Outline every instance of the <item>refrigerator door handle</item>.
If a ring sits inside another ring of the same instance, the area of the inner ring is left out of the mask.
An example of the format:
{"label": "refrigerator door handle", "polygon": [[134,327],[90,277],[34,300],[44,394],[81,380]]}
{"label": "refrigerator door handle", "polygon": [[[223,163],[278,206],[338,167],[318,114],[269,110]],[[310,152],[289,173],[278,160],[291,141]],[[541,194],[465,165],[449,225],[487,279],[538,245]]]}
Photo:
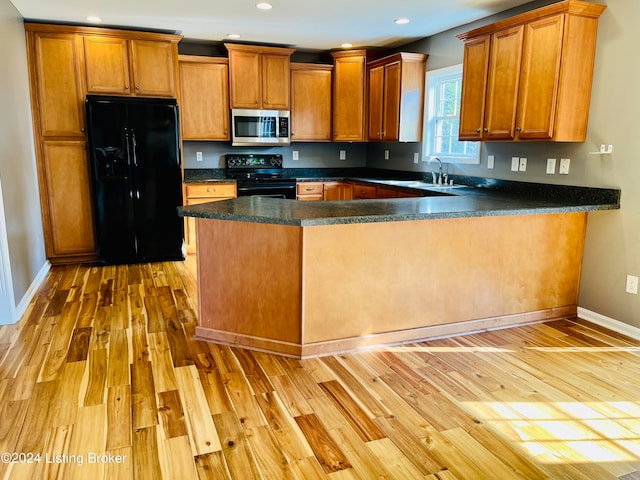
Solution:
{"label": "refrigerator door handle", "polygon": [[131,146],[133,162],[135,167],[139,166],[138,165],[136,149],[137,149],[137,143],[135,135],[135,131],[131,128]]}
{"label": "refrigerator door handle", "polygon": [[127,163],[128,166],[131,166],[131,163],[130,158],[131,160],[130,142],[129,129],[125,127],[124,127],[123,131],[124,131],[125,140]]}

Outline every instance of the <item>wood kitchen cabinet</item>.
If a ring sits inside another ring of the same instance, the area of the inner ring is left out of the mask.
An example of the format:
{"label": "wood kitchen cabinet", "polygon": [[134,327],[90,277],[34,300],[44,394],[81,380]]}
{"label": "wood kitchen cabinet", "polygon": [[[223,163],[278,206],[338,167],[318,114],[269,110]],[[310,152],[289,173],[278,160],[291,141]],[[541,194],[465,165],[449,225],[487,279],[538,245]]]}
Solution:
{"label": "wood kitchen cabinet", "polygon": [[566,0],[528,12],[458,35],[465,43],[459,139],[463,140],[538,141],[584,141],[586,137],[596,43],[598,18],[607,6],[575,0]]}
{"label": "wood kitchen cabinet", "polygon": [[30,62],[31,84],[34,118],[38,125],[38,131],[44,137],[85,137],[84,91],[81,67],[82,42],[75,34],[47,32],[32,32],[27,35]]}
{"label": "wood kitchen cabinet", "polygon": [[367,84],[366,66],[367,60],[367,52],[363,50],[342,51],[330,52],[334,59],[333,92],[333,141],[366,141],[366,122],[367,104],[366,100]]}
{"label": "wood kitchen cabinet", "polygon": [[94,229],[89,167],[87,159],[86,144],[85,140],[46,140],[42,144],[42,162],[38,168],[45,235],[49,241],[45,242],[47,257],[65,260],[75,257],[92,256],[96,250]]}
{"label": "wood kitchen cabinet", "polygon": [[[177,75],[177,44],[181,37],[176,35],[166,35],[98,28],[25,23],[36,160],[46,255],[50,263],[66,263],[90,261],[97,259],[89,169],[84,99],[87,93],[129,94],[122,91],[90,90],[86,82],[90,80],[92,89],[98,85],[109,85],[105,71],[113,76],[140,82],[141,88],[137,95],[175,96],[175,84],[171,92],[153,87],[162,84],[162,70],[172,69],[174,82]],[[171,51],[171,61],[165,57]],[[159,56],[151,52],[163,52]]]}
{"label": "wood kitchen cabinet", "polygon": [[217,140],[222,141],[230,139],[230,126],[228,80],[228,59],[220,58],[180,55],[179,60],[180,85],[181,125],[182,140]]}
{"label": "wood kitchen cabinet", "polygon": [[308,201],[351,200],[353,196],[352,192],[353,186],[350,182],[330,181],[328,182],[301,182],[297,184],[297,200]]}
{"label": "wood kitchen cabinet", "polygon": [[327,65],[291,63],[291,141],[309,141],[318,142],[331,141],[332,137],[331,130],[332,74],[333,66]]}
{"label": "wood kitchen cabinet", "polygon": [[174,35],[168,40],[142,39],[130,39],[117,36],[87,35],[84,38],[84,48],[86,75],[87,93],[111,95],[129,95],[155,97],[175,97],[177,80],[177,40]]}
{"label": "wood kitchen cabinet", "polygon": [[368,64],[368,140],[373,141],[392,141],[415,142],[421,141],[422,133],[426,59],[428,55],[408,53],[399,53],[379,59]]}
{"label": "wood kitchen cabinet", "polygon": [[[204,184],[189,184],[185,185],[185,205],[194,205],[233,198],[237,195],[235,183],[208,183]],[[188,216],[185,220],[185,238],[186,250],[188,254],[192,254],[196,253],[196,225],[195,218]]]}
{"label": "wood kitchen cabinet", "polygon": [[234,44],[224,43],[229,53],[229,77],[230,99],[231,108],[290,110],[290,56],[296,50],[287,48]]}

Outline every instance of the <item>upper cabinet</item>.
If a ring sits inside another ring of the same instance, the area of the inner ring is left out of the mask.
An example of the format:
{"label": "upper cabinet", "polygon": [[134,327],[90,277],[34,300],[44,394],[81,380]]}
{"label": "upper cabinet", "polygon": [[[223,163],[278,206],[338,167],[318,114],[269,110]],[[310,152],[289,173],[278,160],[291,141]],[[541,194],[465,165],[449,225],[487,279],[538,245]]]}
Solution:
{"label": "upper cabinet", "polygon": [[39,133],[44,137],[85,137],[84,105],[83,104],[84,90],[82,78],[81,59],[82,46],[81,39],[73,34],[38,31],[28,33],[28,50],[30,57],[31,89],[34,102],[33,109],[37,111],[33,118],[39,119]]}
{"label": "upper cabinet", "polygon": [[87,92],[93,94],[130,95],[156,97],[175,97],[177,80],[177,40],[129,39],[117,36],[88,35],[84,37],[84,52],[86,75]]}
{"label": "upper cabinet", "polygon": [[465,42],[459,139],[463,140],[538,141],[585,141],[587,128],[596,44],[598,18],[607,6],[575,0],[566,0],[528,12],[458,35]]}
{"label": "upper cabinet", "polygon": [[224,44],[229,53],[229,76],[230,104],[231,108],[290,110],[290,57],[295,49],[236,44]]}
{"label": "upper cabinet", "polygon": [[291,63],[291,141],[331,141],[332,137],[331,130],[331,119],[332,65],[327,65]]}
{"label": "upper cabinet", "polygon": [[379,59],[368,64],[368,78],[369,82],[368,105],[369,118],[368,125],[368,141],[392,141],[415,142],[420,141],[422,136],[425,72],[427,55],[410,53],[398,53],[393,55]]}
{"label": "upper cabinet", "polygon": [[230,140],[230,127],[228,83],[228,60],[224,58],[219,58],[179,55],[180,84],[181,132],[183,140]]}
{"label": "upper cabinet", "polygon": [[367,74],[366,70],[367,54],[365,50],[332,51],[334,62],[333,93],[333,141],[366,141],[366,108]]}

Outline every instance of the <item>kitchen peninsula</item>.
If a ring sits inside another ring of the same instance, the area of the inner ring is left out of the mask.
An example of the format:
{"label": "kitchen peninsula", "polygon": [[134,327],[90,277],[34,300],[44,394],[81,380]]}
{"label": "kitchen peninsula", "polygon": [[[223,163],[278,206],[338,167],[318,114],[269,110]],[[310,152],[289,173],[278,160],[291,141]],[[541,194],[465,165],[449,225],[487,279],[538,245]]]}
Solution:
{"label": "kitchen peninsula", "polygon": [[381,344],[399,343],[570,316],[576,313],[587,211],[619,209],[619,190],[533,185],[528,192],[516,194],[489,188],[449,187],[428,190],[449,195],[387,200],[303,202],[276,198],[246,197],[180,208],[181,215],[197,219],[199,322],[195,335],[200,339],[300,358],[333,354]]}

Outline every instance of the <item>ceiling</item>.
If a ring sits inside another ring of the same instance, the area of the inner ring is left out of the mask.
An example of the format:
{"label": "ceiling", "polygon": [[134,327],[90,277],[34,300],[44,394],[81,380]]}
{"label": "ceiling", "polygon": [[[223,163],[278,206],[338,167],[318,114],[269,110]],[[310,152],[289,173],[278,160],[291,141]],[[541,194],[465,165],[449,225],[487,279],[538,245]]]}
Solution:
{"label": "ceiling", "polygon": [[[187,39],[199,40],[224,41],[229,33],[240,34],[240,42],[275,44],[310,50],[333,50],[347,42],[356,47],[394,47],[468,23],[525,3],[532,0],[389,0],[385,1],[365,0],[269,0],[274,7],[269,10],[256,9],[256,0],[11,0],[24,19],[60,23],[87,24],[86,16],[100,16],[104,26],[135,27],[144,30],[159,30],[180,33]],[[409,24],[397,25],[393,21],[401,16],[410,19]]]}

